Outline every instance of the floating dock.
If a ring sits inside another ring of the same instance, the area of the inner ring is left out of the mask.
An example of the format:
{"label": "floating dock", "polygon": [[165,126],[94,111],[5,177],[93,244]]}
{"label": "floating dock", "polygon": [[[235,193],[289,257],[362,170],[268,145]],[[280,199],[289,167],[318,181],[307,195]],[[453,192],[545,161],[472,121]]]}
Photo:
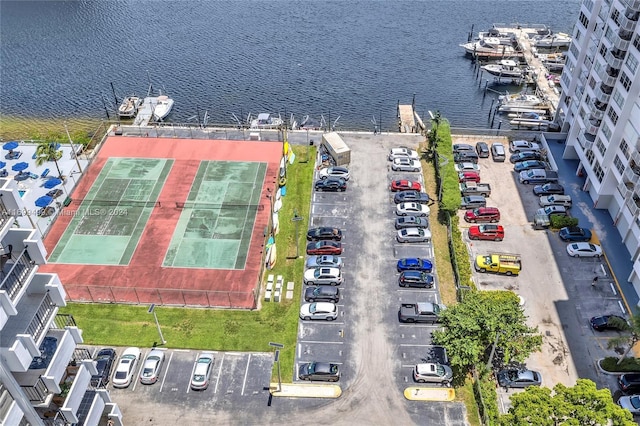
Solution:
{"label": "floating dock", "polygon": [[138,110],[136,117],[134,121],[134,125],[139,126],[147,126],[153,118],[153,113],[158,103],[158,97],[145,97],[143,103]]}

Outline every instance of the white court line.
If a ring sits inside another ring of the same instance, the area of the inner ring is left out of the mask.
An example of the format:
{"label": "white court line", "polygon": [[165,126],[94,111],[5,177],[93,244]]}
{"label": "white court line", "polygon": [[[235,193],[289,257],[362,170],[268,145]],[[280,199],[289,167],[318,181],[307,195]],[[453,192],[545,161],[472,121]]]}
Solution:
{"label": "white court line", "polygon": [[193,378],[196,366],[196,360],[197,360],[199,356],[196,352],[196,357],[194,361],[194,366],[193,364],[192,371],[190,377],[189,382],[187,385],[187,389],[186,391],[187,395],[190,391],[191,387],[191,378]]}
{"label": "white court line", "polygon": [[223,364],[225,354],[223,353],[217,378],[216,379],[216,384],[214,390],[214,394],[217,393],[218,386]]}
{"label": "white court line", "polygon": [[160,391],[161,393],[164,386],[164,385],[168,372],[173,356],[174,353],[172,352],[170,356],[170,358],[165,369],[165,373],[160,387]]}
{"label": "white court line", "polygon": [[251,358],[251,354],[250,352],[248,359],[244,377],[243,384],[242,388],[241,395],[244,395],[244,391],[245,389],[247,376]]}
{"label": "white court line", "polygon": [[317,344],[344,344],[344,342],[340,341],[300,341],[300,344],[304,343]]}

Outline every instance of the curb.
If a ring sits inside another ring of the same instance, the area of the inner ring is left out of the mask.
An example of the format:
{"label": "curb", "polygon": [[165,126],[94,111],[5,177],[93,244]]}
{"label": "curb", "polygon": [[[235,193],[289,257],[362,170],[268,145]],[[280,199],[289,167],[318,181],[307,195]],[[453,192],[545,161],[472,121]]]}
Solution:
{"label": "curb", "polygon": [[595,361],[595,363],[597,368],[600,372],[600,373],[611,376],[617,376],[623,374],[622,372],[618,372],[616,373],[607,371],[602,368],[600,364],[603,359],[604,361],[604,358],[601,358]]}
{"label": "curb", "polygon": [[454,400],[455,396],[455,390],[452,388],[431,388],[413,387],[409,387],[404,390],[404,396],[407,400],[416,401],[429,401],[448,402]]}
{"label": "curb", "polygon": [[311,398],[320,398],[335,399],[341,396],[342,391],[339,385],[306,384],[290,383],[281,385],[280,391],[278,391],[278,383],[270,383],[269,391],[272,396],[277,397],[288,397]]}

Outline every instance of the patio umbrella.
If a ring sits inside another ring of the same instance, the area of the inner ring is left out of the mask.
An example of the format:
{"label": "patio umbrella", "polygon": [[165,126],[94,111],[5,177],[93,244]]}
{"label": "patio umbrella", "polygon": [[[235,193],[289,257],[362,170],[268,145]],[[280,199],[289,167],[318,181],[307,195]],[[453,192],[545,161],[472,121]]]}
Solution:
{"label": "patio umbrella", "polygon": [[43,185],[44,188],[51,189],[58,185],[62,183],[62,180],[54,177],[55,178],[48,179]]}
{"label": "patio umbrella", "polygon": [[47,195],[46,195],[39,197],[35,202],[35,206],[43,208],[47,207],[48,205],[52,203],[54,199]]}
{"label": "patio umbrella", "polygon": [[20,144],[16,141],[9,141],[3,145],[3,149],[11,151],[12,150],[16,149],[19,145]]}
{"label": "patio umbrella", "polygon": [[15,171],[21,172],[28,168],[29,166],[30,165],[26,162],[19,162],[12,166],[12,170]]}
{"label": "patio umbrella", "polygon": [[4,168],[6,166],[6,162],[2,161],[0,161],[0,169]]}

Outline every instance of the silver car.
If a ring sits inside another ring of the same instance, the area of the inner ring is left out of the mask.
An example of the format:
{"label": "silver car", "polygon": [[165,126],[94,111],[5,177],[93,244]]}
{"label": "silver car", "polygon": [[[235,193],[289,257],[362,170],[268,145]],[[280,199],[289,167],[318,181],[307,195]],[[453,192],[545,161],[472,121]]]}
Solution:
{"label": "silver car", "polygon": [[312,303],[306,303],[301,305],[299,317],[304,320],[324,320],[331,321],[336,319],[338,315],[337,309],[337,305],[333,303],[329,302],[316,302]]}
{"label": "silver car", "polygon": [[419,172],[421,171],[421,166],[419,161],[414,159],[408,158],[394,158],[391,168],[395,171]]}
{"label": "silver car", "polygon": [[329,177],[333,177],[342,178],[346,181],[348,181],[350,177],[350,173],[348,169],[344,167],[338,166],[334,166],[330,167],[324,168],[319,171],[319,175],[320,179],[326,179]]}
{"label": "silver car", "polygon": [[156,383],[159,377],[161,368],[164,360],[165,355],[164,351],[158,349],[154,349],[149,352],[144,362],[142,370],[140,373],[140,383],[145,384],[151,384]]}
{"label": "silver car", "polygon": [[431,233],[429,229],[421,228],[408,228],[397,231],[397,236],[396,238],[398,242],[403,243],[428,242],[431,240]]}
{"label": "silver car", "polygon": [[419,383],[439,383],[445,385],[450,383],[453,378],[453,374],[452,370],[449,366],[437,363],[425,363],[421,364],[417,364],[414,368],[413,372],[414,380]]}
{"label": "silver car", "polygon": [[404,202],[396,205],[396,214],[399,216],[412,216],[427,217],[430,213],[430,209],[428,205],[412,202]]}
{"label": "silver car", "polygon": [[308,285],[321,285],[325,284],[330,285],[338,285],[342,284],[343,280],[340,268],[319,267],[307,269],[304,273],[303,278],[304,283]]}
{"label": "silver car", "polygon": [[338,256],[332,255],[318,255],[316,256],[312,256],[307,259],[305,265],[306,268],[325,267],[342,268],[343,264],[343,258]]}
{"label": "silver car", "polygon": [[214,354],[210,352],[202,352],[195,362],[192,376],[190,384],[191,389],[196,390],[202,390],[207,389],[211,372],[214,362]]}
{"label": "silver car", "polygon": [[416,151],[411,149],[407,147],[398,147],[390,149],[388,158],[390,162],[397,158],[403,158],[418,159],[419,155]]}

